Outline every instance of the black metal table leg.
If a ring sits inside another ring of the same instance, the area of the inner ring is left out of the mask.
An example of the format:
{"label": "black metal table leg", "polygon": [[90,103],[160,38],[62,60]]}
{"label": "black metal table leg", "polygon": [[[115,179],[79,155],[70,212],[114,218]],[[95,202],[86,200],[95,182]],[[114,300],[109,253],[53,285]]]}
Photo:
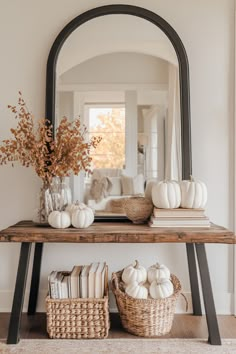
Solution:
{"label": "black metal table leg", "polygon": [[189,271],[192,298],[193,310],[193,314],[201,316],[202,314],[199,286],[198,279],[197,269],[194,245],[192,244],[187,243],[186,246],[187,255]]}
{"label": "black metal table leg", "polygon": [[195,244],[198,261],[199,268],[201,280],[204,303],[206,314],[207,323],[209,335],[209,339],[208,340],[210,344],[215,345],[221,345],[221,341],[216,313],[214,301],[213,296],[211,283],[205,247],[205,244]]}
{"label": "black metal table leg", "polygon": [[43,248],[43,243],[37,243],[35,244],[34,257],[31,282],[28,310],[28,315],[34,315],[36,311],[37,300],[38,296],[39,283],[40,279],[40,275],[41,263]]}
{"label": "black metal table leg", "polygon": [[14,295],[10,320],[8,331],[7,344],[16,344],[19,340],[19,334],[21,318],[22,311],[24,299],[26,282],[27,278],[29,261],[30,255],[31,245],[33,244],[22,242],[21,247],[19,261],[17,275],[16,279]]}

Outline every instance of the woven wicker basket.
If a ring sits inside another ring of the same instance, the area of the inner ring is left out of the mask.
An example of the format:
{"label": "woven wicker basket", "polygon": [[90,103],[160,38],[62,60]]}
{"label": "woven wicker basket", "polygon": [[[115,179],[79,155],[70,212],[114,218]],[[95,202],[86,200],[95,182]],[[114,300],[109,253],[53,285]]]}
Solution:
{"label": "woven wicker basket", "polygon": [[110,200],[109,205],[109,210],[113,213],[121,214],[125,214],[124,207],[124,205],[126,198],[120,198],[118,199],[114,199]]}
{"label": "woven wicker basket", "polygon": [[108,285],[105,290],[105,294],[104,298],[98,299],[87,298],[67,299],[51,299],[48,295],[46,298],[47,331],[50,338],[77,339],[81,338],[82,339],[91,338],[102,339],[107,337],[110,325],[109,317],[108,294]]}
{"label": "woven wicker basket", "polygon": [[124,210],[128,219],[130,219],[133,223],[137,224],[144,223],[150,216],[153,210],[153,205],[151,201],[147,198],[143,197],[136,196],[138,197],[134,197],[126,198],[126,199],[124,203]]}
{"label": "woven wicker basket", "polygon": [[124,292],[124,285],[121,279],[122,271],[112,274],[112,279],[111,283],[113,292],[115,296],[118,309],[123,327],[129,332],[135,335],[145,337],[155,337],[164,335],[170,332],[172,326],[177,298],[181,290],[181,285],[178,279],[175,275],[171,275],[171,280],[174,287],[174,294],[164,299],[136,299],[131,297]]}

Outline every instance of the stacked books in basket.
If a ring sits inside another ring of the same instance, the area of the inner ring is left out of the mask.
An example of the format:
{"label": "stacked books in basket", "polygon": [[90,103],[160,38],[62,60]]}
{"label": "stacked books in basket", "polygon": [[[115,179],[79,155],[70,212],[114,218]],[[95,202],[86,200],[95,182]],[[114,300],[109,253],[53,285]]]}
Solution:
{"label": "stacked books in basket", "polygon": [[105,291],[107,272],[107,267],[105,262],[95,262],[88,265],[84,265],[74,266],[70,272],[64,271],[52,271],[48,278],[49,290],[50,298],[53,299],[81,298],[103,298]]}
{"label": "stacked books in basket", "polygon": [[71,272],[52,271],[49,277],[49,294],[46,298],[47,331],[50,338],[72,339],[87,338],[94,338],[99,339],[107,337],[110,325],[109,318],[108,293],[108,268],[105,262],[97,263],[84,266],[74,266]]}
{"label": "stacked books in basket", "polygon": [[205,209],[189,209],[185,208],[165,209],[158,208],[154,207],[152,216],[150,217],[149,226],[152,227],[169,227],[167,228],[174,227],[210,227],[210,222],[209,218],[205,214]]}

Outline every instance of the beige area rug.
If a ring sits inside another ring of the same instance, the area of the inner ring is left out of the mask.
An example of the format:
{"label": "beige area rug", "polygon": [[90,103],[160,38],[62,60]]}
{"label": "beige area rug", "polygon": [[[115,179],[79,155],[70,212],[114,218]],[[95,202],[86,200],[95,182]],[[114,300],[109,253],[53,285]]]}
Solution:
{"label": "beige area rug", "polygon": [[69,353],[84,354],[124,354],[128,353],[139,354],[166,354],[173,353],[177,354],[181,353],[186,354],[206,354],[210,353],[223,354],[236,354],[236,339],[222,339],[222,346],[214,346],[210,345],[205,341],[201,339],[114,339],[92,340],[36,340],[32,339],[26,340],[25,339],[20,341],[17,345],[7,345],[3,342],[0,342],[0,353],[39,354],[65,354]]}

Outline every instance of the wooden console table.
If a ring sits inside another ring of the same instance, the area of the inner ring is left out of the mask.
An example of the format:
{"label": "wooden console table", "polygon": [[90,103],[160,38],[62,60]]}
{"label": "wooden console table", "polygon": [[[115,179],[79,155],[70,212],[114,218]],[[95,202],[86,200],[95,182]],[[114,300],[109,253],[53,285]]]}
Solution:
{"label": "wooden console table", "polygon": [[20,324],[25,292],[25,288],[28,272],[28,267],[32,243],[35,243],[35,251],[28,310],[28,314],[34,314],[36,309],[42,252],[44,243],[186,243],[194,315],[202,315],[199,288],[198,284],[197,263],[198,262],[201,284],[209,336],[209,343],[216,345],[220,345],[221,341],[215,308],[206,254],[205,247],[205,243],[236,244],[236,238],[234,233],[222,227],[212,224],[211,228],[151,228],[146,225],[135,225],[129,222],[96,222],[87,229],[77,229],[73,228],[65,229],[54,229],[50,227],[38,227],[29,221],[22,221],[4,230],[0,231],[0,242],[16,242],[21,243],[21,248],[15,287],[14,295],[7,340],[7,344],[14,344],[18,342],[20,338]]}

